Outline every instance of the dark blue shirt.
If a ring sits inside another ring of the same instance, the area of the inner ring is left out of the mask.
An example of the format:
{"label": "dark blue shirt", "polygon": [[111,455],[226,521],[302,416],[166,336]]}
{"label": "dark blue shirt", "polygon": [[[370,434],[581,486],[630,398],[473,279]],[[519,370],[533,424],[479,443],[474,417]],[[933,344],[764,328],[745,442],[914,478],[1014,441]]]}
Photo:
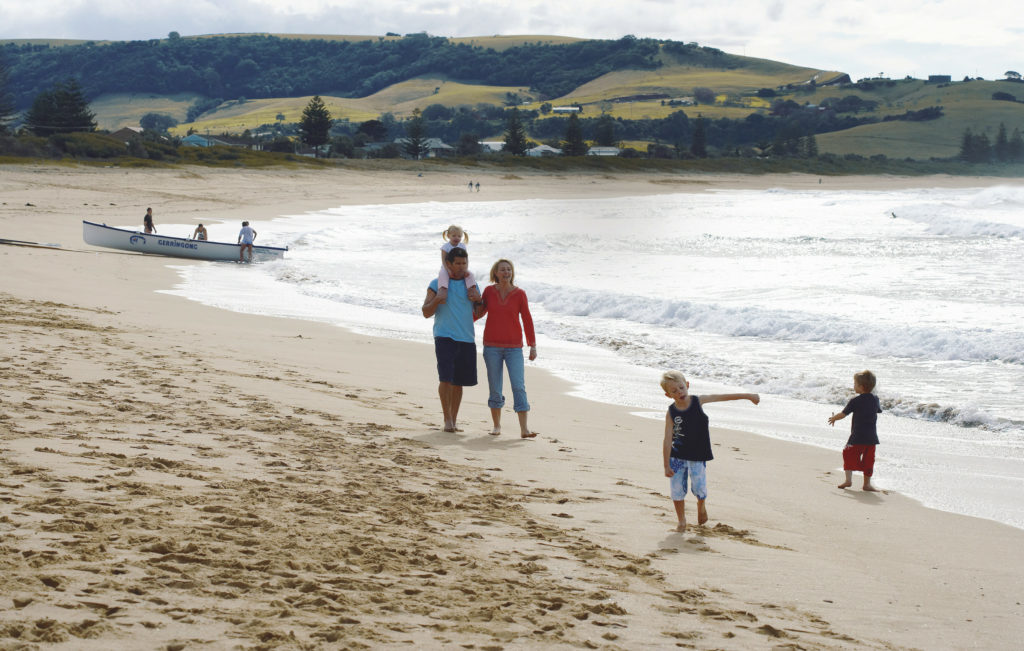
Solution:
{"label": "dark blue shirt", "polygon": [[702,409],[698,396],[691,394],[689,407],[684,410],[678,409],[674,402],[668,407],[668,415],[673,424],[673,433],[671,453],[671,457],[691,461],[708,461],[713,459],[709,429],[709,419]]}
{"label": "dark blue shirt", "polygon": [[852,414],[851,432],[847,445],[879,445],[876,426],[877,414],[882,412],[879,399],[872,393],[864,393],[852,398],[844,408],[843,413],[848,415]]}

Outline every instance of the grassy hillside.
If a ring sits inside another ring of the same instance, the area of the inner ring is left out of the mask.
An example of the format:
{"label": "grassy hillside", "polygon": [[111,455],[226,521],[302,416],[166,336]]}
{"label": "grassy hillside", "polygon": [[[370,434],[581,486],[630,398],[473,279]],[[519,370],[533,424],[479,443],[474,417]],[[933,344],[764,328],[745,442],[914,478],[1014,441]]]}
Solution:
{"label": "grassy hillside", "polygon": [[[1010,134],[1019,127],[1024,133],[1024,103],[991,100],[993,92],[1006,92],[1024,100],[1024,84],[1002,81],[983,81],[957,82],[942,87],[914,80],[897,82],[894,86],[857,94],[867,99],[878,99],[881,103],[877,112],[881,115],[897,115],[934,106],[943,106],[944,116],[937,120],[925,122],[887,122],[862,126],[836,133],[818,135],[819,151],[840,154],[854,153],[867,156],[880,154],[893,158],[911,157],[917,159],[954,156],[958,153],[964,131],[969,128],[975,133],[986,133],[993,142],[1000,124],[1004,124]],[[819,91],[810,101],[819,102],[826,97],[844,96],[848,91],[831,89]]]}
{"label": "grassy hillside", "polygon": [[[937,106],[944,108],[942,118],[925,122],[895,121],[862,125],[848,130],[817,135],[819,152],[920,159],[956,156],[965,129],[987,134],[993,142],[1000,124],[1024,131],[1024,103],[992,100],[993,92],[1008,93],[1024,101],[1024,84],[1006,81],[974,81],[937,85],[918,80],[872,80],[872,86],[844,87],[825,85],[843,73],[791,65],[769,60],[731,56],[721,68],[681,65],[663,52],[663,67],[653,70],[617,70],[592,79],[560,97],[545,100],[553,105],[582,104],[586,118],[606,113],[627,120],[664,118],[679,108],[659,99],[636,100],[637,96],[661,94],[670,98],[691,97],[696,86],[713,89],[717,102],[681,108],[691,117],[742,119],[754,113],[768,114],[774,101],[791,100],[799,104],[819,105],[826,100],[855,96],[878,105],[874,111],[858,114],[879,119]],[[454,107],[481,104],[503,105],[509,92],[529,101],[523,108],[539,110],[541,102],[529,88],[461,83],[433,75],[399,82],[364,98],[346,98],[326,93],[321,95],[335,118],[359,123],[389,112],[401,119],[434,103]],[[193,124],[182,124],[173,131],[181,136],[190,128],[209,133],[238,132],[279,121],[298,122],[310,96],[228,101]],[[140,117],[149,112],[168,114],[183,123],[189,106],[202,97],[187,93],[170,96],[118,93],[96,97],[91,105],[100,127],[108,129],[137,125]],[[451,42],[501,50],[528,44],[570,44],[582,39],[554,36],[517,35],[451,38]],[[401,39],[393,36],[275,34],[282,38],[354,41]],[[85,41],[47,39],[11,41],[18,43],[47,43],[53,46],[81,44]],[[775,98],[758,97],[759,89],[777,89]],[[629,143],[638,149],[645,143]]]}
{"label": "grassy hillside", "polygon": [[179,121],[184,121],[189,107],[198,99],[198,95],[186,93],[167,96],[148,94],[108,94],[92,100],[89,107],[96,115],[96,120],[99,128],[113,131],[126,126],[138,126],[141,118],[146,114],[152,112],[170,115]]}

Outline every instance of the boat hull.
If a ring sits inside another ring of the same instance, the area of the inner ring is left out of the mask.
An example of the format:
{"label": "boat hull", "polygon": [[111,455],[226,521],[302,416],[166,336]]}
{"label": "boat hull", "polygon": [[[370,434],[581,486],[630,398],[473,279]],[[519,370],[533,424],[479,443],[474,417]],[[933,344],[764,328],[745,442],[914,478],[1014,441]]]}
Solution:
{"label": "boat hull", "polygon": [[[147,234],[140,232],[112,227],[83,220],[83,239],[87,244],[107,248],[174,257],[213,261],[238,261],[240,249],[238,244],[198,240],[155,234]],[[268,260],[281,258],[287,248],[260,246],[253,245],[253,260]]]}

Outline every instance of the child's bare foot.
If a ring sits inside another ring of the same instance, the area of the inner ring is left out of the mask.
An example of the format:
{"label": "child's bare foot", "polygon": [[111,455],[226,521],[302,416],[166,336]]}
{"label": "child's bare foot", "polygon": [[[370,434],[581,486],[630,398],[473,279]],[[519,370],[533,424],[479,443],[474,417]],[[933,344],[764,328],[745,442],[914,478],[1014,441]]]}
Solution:
{"label": "child's bare foot", "polygon": [[704,502],[698,502],[698,524],[701,525],[705,524],[708,520],[708,516],[706,508]]}
{"label": "child's bare foot", "polygon": [[438,297],[441,301],[441,302],[445,302],[447,298],[448,293],[448,289],[445,287],[440,287],[437,293]]}
{"label": "child's bare foot", "polygon": [[468,290],[467,295],[468,299],[473,302],[478,302],[481,298],[480,293],[476,286],[474,286]]}
{"label": "child's bare foot", "polygon": [[838,488],[843,489],[847,488],[851,486],[852,486],[852,482],[848,481],[844,481],[842,484],[838,485]]}

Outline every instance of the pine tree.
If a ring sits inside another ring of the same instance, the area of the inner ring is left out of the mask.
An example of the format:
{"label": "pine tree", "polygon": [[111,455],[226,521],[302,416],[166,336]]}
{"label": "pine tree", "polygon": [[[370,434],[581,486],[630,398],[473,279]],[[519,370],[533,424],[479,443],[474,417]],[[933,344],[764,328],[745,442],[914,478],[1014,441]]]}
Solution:
{"label": "pine tree", "polygon": [[708,155],[706,144],[706,136],[705,121],[703,117],[698,116],[691,141],[690,153],[699,158],[706,158]]}
{"label": "pine tree", "polygon": [[615,121],[609,114],[603,114],[598,120],[595,135],[595,143],[599,146],[615,146],[617,142],[615,136]]}
{"label": "pine tree", "polygon": [[577,114],[573,113],[569,118],[566,131],[565,138],[561,144],[563,155],[568,156],[585,156],[588,151],[587,145],[583,138],[582,131]]}
{"label": "pine tree", "polygon": [[0,134],[6,133],[9,124],[13,119],[17,112],[12,99],[7,91],[9,76],[9,71],[5,61],[0,54]]}
{"label": "pine tree", "polygon": [[330,113],[320,96],[316,95],[312,98],[303,111],[299,124],[299,132],[301,141],[315,150],[315,155],[319,158],[319,147],[328,142],[330,129],[332,124],[332,118]]}
{"label": "pine tree", "polygon": [[1014,131],[1008,142],[1008,160],[1014,162],[1020,162],[1024,157],[1024,140],[1018,127]]}
{"label": "pine tree", "polygon": [[36,135],[46,137],[57,133],[88,132],[94,131],[96,127],[95,116],[89,109],[80,84],[73,78],[55,84],[51,90],[44,91],[37,95],[25,117],[26,127]]}
{"label": "pine tree", "polygon": [[506,123],[504,152],[505,151],[513,155],[521,156],[525,155],[527,148],[527,143],[525,131],[520,119],[518,109],[514,108],[511,111],[507,112],[508,116]]}
{"label": "pine tree", "polygon": [[994,153],[996,160],[1003,163],[1009,159],[1009,143],[1007,135],[1007,131],[1004,123],[1000,123],[994,147]]}
{"label": "pine tree", "polygon": [[404,150],[407,155],[414,159],[418,159],[425,158],[429,152],[429,148],[427,142],[427,135],[423,118],[419,109],[413,110],[413,116],[406,125],[406,137],[404,145]]}
{"label": "pine tree", "polygon": [[815,135],[812,133],[804,137],[802,149],[802,153],[805,158],[818,158],[818,148]]}

